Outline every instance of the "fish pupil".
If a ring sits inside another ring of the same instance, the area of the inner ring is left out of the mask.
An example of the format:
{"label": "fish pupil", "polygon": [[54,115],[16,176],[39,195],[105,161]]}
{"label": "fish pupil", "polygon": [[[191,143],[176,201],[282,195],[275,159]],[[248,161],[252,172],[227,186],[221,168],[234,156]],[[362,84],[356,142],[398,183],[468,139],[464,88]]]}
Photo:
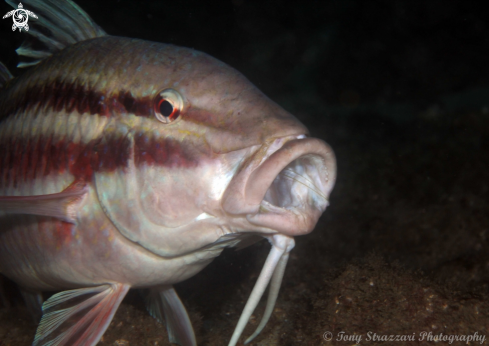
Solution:
{"label": "fish pupil", "polygon": [[159,110],[161,115],[162,115],[165,117],[170,117],[174,111],[173,106],[171,103],[166,100],[162,100],[159,105]]}

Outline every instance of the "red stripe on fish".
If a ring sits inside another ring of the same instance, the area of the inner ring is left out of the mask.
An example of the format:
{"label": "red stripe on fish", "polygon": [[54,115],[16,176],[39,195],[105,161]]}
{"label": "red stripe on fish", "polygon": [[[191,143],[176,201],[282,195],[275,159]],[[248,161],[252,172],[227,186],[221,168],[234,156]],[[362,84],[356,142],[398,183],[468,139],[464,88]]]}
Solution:
{"label": "red stripe on fish", "polygon": [[135,135],[135,145],[136,149],[135,154],[135,163],[137,167],[144,164],[152,165],[189,168],[197,166],[197,154],[192,153],[182,145],[179,141],[171,139],[159,140],[143,135]]}
{"label": "red stripe on fish", "polygon": [[[12,182],[15,188],[20,183],[32,179],[53,174],[71,173],[75,179],[81,179],[87,181],[91,180],[94,172],[112,172],[118,168],[125,167],[132,154],[131,143],[127,136],[120,136],[114,135],[97,139],[84,144],[70,142],[66,140],[59,140],[54,143],[52,138],[40,137],[28,139],[15,139],[7,138],[0,141],[0,150],[4,155],[0,168],[4,179],[0,182],[0,186]],[[195,167],[197,163],[197,156],[176,140],[168,138],[152,138],[144,134],[135,133],[134,159],[136,166],[150,165],[173,167]]]}
{"label": "red stripe on fish", "polygon": [[139,116],[149,116],[153,115],[153,99],[150,97],[143,97],[139,98],[135,97],[128,91],[119,91],[117,94],[107,95],[102,91],[94,89],[76,82],[62,82],[59,79],[44,85],[38,85],[17,91],[13,97],[8,98],[9,102],[0,107],[0,118],[4,118],[10,115],[34,109],[52,110],[58,112],[64,111],[69,114],[75,110],[81,114],[87,113],[93,115],[109,116],[114,113],[130,113]]}

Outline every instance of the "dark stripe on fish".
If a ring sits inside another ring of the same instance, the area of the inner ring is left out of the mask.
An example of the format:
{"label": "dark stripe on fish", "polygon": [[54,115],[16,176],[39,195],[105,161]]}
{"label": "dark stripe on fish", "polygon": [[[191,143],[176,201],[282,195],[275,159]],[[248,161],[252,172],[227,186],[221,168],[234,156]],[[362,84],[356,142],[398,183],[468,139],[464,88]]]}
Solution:
{"label": "dark stripe on fish", "polygon": [[122,90],[117,93],[108,96],[103,92],[77,82],[62,82],[59,79],[44,85],[37,85],[23,89],[10,97],[0,109],[0,119],[5,118],[14,113],[29,111],[33,109],[42,109],[70,113],[75,110],[81,114],[87,113],[93,115],[109,116],[114,113],[129,113],[145,117],[153,115],[153,98],[149,97],[134,97],[131,92]]}
{"label": "dark stripe on fish", "polygon": [[[6,138],[0,141],[0,150],[3,154],[3,158],[0,162],[0,172],[2,172],[0,187],[6,187],[12,182],[15,188],[20,183],[52,174],[61,174],[67,172],[71,173],[76,179],[90,181],[94,172],[111,172],[127,165],[132,153],[130,140],[126,137],[115,135],[95,140],[85,144],[77,144],[63,139],[53,143],[52,138],[40,137],[28,139],[21,138],[17,139]],[[147,165],[188,168],[197,166],[198,156],[176,140],[168,138],[157,140],[146,135],[135,133],[134,161],[137,167]]]}

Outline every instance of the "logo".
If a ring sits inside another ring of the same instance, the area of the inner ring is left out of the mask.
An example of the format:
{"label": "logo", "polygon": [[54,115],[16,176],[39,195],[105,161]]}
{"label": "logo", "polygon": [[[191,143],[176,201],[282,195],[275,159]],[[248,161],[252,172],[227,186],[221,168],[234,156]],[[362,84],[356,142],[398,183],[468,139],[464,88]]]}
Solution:
{"label": "logo", "polygon": [[29,31],[28,21],[28,17],[31,16],[36,19],[38,18],[34,13],[23,8],[23,6],[20,2],[17,9],[13,10],[4,15],[3,18],[4,19],[11,16],[13,17],[13,23],[12,30],[15,31],[17,27],[18,28],[20,33],[22,29],[25,29],[25,31]]}

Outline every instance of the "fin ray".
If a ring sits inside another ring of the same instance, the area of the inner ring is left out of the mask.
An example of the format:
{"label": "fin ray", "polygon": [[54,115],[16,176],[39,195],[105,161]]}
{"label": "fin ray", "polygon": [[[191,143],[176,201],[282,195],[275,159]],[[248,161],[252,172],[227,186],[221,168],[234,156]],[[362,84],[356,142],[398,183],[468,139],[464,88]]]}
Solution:
{"label": "fin ray", "polygon": [[21,47],[16,50],[19,55],[22,55],[27,57],[36,58],[42,59],[50,56],[51,54],[47,52],[43,51],[37,51],[30,49],[23,48]]}
{"label": "fin ray", "polygon": [[75,223],[78,207],[83,198],[88,193],[88,187],[85,183],[79,182],[75,182],[66,189],[59,193],[45,195],[31,196],[0,196],[0,212],[15,214],[28,214],[55,217],[68,222]]}
{"label": "fin ray", "polygon": [[[70,346],[75,345],[94,346],[98,342],[109,325],[117,309],[130,287],[126,284],[116,283],[87,288],[73,290],[61,292],[53,296],[43,304],[43,308],[44,314],[36,333],[33,346]],[[86,296],[86,299],[79,301],[82,296]],[[86,309],[87,313],[83,313]]]}
{"label": "fin ray", "polygon": [[[97,37],[105,36],[106,34],[80,7],[70,0],[46,0],[42,1],[36,0],[23,0],[24,6],[37,15],[37,19],[32,21],[31,29],[26,32],[28,36],[17,52],[18,56],[38,59],[33,61],[23,61],[18,64],[19,68],[25,67],[37,64],[44,58],[51,55],[60,50],[75,43]],[[12,8],[17,8],[17,3],[12,0],[5,0]],[[36,44],[32,44],[36,41],[42,45]]]}
{"label": "fin ray", "polygon": [[185,308],[178,296],[173,286],[162,286],[155,288],[151,288],[146,300],[147,304],[147,308],[151,316],[152,316],[160,322],[166,324],[170,342],[178,344],[182,346],[197,346],[195,335],[189,318]]}

